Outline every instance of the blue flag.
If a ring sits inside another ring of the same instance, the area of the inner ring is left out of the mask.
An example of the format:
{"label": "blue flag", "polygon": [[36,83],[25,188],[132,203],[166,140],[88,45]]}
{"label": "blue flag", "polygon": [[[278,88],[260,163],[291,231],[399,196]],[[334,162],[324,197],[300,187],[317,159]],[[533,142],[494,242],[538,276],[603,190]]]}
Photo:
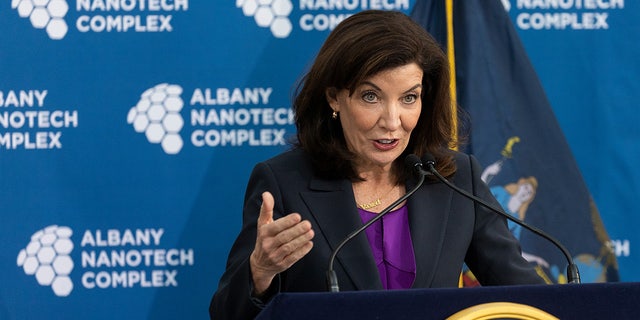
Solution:
{"label": "blue flag", "polygon": [[[451,57],[455,57],[455,81],[458,107],[466,111],[470,118],[469,135],[465,151],[475,155],[485,167],[483,178],[507,213],[545,231],[558,240],[567,248],[579,269],[582,283],[619,281],[617,262],[609,244],[609,239],[596,206],[589,192],[539,81],[507,13],[500,0],[417,0],[411,16],[436,38]],[[562,252],[548,241],[510,222],[509,227],[522,244],[523,256],[535,266],[539,273],[549,283],[566,283],[567,261]],[[472,274],[464,273],[465,286],[476,285]],[[454,39],[453,47],[446,39]]]}

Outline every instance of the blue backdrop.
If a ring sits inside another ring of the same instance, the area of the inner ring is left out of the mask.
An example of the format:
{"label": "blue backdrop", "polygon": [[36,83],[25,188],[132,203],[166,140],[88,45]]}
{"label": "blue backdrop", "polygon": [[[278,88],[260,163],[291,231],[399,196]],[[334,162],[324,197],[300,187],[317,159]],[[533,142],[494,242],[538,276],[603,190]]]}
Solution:
{"label": "blue backdrop", "polygon": [[[0,202],[2,206],[0,229],[0,319],[87,318],[207,318],[207,305],[222,272],[230,246],[239,228],[245,183],[254,164],[286,149],[286,141],[295,133],[289,108],[295,84],[334,25],[348,15],[367,8],[411,11],[414,0],[357,1],[249,0],[211,2],[165,1],[14,0],[0,5]],[[600,7],[589,8],[586,1],[561,8],[548,8],[535,1],[503,1],[527,49],[606,226],[617,253],[621,281],[639,281],[640,256],[632,254],[633,244],[640,241],[634,229],[639,224],[633,204],[640,187],[640,173],[631,162],[638,157],[639,117],[632,103],[640,92],[637,81],[639,45],[635,42],[639,29],[637,2],[599,1]]]}

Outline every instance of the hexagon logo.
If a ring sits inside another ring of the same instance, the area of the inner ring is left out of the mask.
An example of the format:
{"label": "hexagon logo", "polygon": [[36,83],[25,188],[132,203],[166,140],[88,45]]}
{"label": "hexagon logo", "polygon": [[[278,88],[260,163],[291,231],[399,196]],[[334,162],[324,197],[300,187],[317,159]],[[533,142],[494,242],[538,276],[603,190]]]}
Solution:
{"label": "hexagon logo", "polygon": [[288,17],[294,8],[291,0],[236,0],[236,7],[241,8],[244,15],[248,17],[253,17],[258,26],[264,28],[269,28],[273,35],[277,38],[284,38],[288,37],[292,30],[292,25]]}
{"label": "hexagon logo", "polygon": [[68,27],[64,18],[70,8],[65,0],[11,0],[11,7],[18,12],[20,17],[29,19],[33,27],[37,29],[45,29],[48,36],[54,40],[59,40],[63,38],[68,31]]}
{"label": "hexagon logo", "polygon": [[34,275],[39,285],[44,286],[50,286],[56,296],[65,297],[69,295],[73,289],[73,284],[69,275],[72,271],[74,266],[73,260],[69,257],[73,247],[73,243],[70,239],[73,232],[69,227],[52,225],[34,233],[26,247],[19,252],[17,259],[17,266],[22,268],[26,275]]}
{"label": "hexagon logo", "polygon": [[149,143],[160,144],[165,153],[173,155],[179,153],[184,144],[183,140],[179,133],[185,123],[180,113],[183,107],[184,103],[180,96],[183,90],[179,85],[163,83],[155,86],[145,91],[136,105],[131,108],[127,116],[127,122],[132,125],[135,131],[139,133],[144,133]]}

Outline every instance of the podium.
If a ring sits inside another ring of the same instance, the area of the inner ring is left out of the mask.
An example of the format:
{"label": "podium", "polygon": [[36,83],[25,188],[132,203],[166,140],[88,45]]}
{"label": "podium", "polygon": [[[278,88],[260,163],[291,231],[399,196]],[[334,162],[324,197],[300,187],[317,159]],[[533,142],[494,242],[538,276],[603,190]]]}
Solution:
{"label": "podium", "polygon": [[344,319],[380,319],[409,320],[444,319],[466,308],[485,303],[496,302],[513,302],[538,308],[560,319],[640,319],[640,283],[604,283],[602,284],[579,284],[489,287],[376,291],[359,291],[332,293],[328,292],[300,293],[282,293],[275,296],[256,319],[260,320],[273,319],[300,319],[304,320],[323,319],[339,320]]}

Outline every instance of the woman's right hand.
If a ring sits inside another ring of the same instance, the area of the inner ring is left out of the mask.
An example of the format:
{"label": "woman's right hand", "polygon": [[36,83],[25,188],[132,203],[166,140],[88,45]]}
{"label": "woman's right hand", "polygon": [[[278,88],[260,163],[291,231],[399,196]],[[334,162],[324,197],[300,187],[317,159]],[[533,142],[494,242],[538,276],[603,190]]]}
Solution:
{"label": "woman's right hand", "polygon": [[274,197],[268,192],[263,192],[262,197],[262,203],[257,223],[257,237],[255,247],[250,257],[250,264],[254,286],[254,294],[258,296],[266,291],[277,274],[286,270],[312,250],[314,233],[308,220],[302,221],[300,214],[292,213],[273,221]]}

